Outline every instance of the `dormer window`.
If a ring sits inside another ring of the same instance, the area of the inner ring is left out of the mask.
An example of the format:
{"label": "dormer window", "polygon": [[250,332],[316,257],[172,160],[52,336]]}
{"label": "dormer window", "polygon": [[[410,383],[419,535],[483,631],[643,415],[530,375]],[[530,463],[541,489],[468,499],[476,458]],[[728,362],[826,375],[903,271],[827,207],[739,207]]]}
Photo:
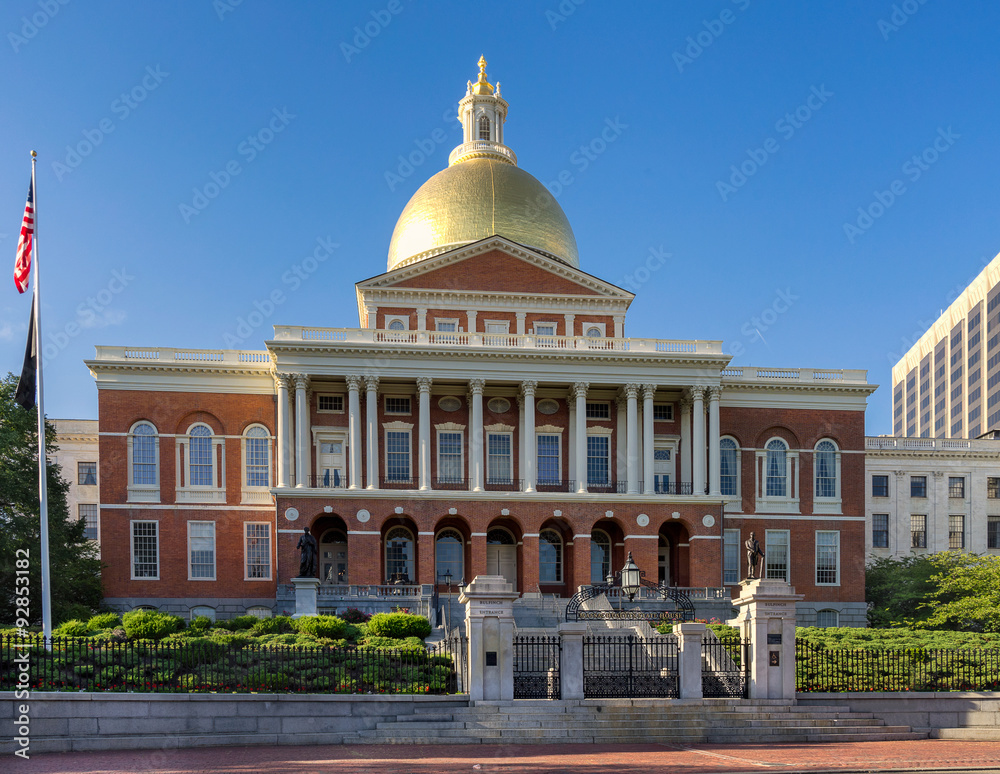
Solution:
{"label": "dormer window", "polygon": [[485,115],[479,118],[479,140],[490,140],[490,121]]}

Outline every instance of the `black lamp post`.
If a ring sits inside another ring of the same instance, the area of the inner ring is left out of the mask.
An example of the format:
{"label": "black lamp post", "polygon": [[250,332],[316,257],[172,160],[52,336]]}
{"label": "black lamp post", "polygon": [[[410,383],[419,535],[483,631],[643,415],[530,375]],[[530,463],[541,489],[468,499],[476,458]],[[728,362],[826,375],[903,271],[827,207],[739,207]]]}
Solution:
{"label": "black lamp post", "polygon": [[629,553],[626,562],[620,573],[622,592],[628,596],[630,602],[633,600],[641,585],[641,571],[634,562],[630,551]]}

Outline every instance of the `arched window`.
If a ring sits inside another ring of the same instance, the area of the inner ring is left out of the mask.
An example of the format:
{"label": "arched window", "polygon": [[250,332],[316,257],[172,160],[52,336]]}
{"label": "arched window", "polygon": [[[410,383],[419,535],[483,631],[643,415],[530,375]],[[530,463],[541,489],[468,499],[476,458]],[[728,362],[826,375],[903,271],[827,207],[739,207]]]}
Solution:
{"label": "arched window", "polygon": [[839,626],[839,614],[838,610],[828,609],[817,611],[816,618],[816,627],[835,627]]}
{"label": "arched window", "polygon": [[320,578],[323,583],[340,584],[348,584],[348,541],[346,533],[339,529],[327,529],[321,536],[319,543],[320,568]]}
{"label": "arched window", "polygon": [[214,466],[212,442],[212,431],[207,425],[196,425],[190,429],[189,451],[189,486],[214,486]]}
{"label": "arched window", "polygon": [[485,116],[481,116],[478,121],[479,133],[479,140],[490,140],[490,120]]}
{"label": "arched window", "polygon": [[148,422],[143,421],[133,425],[128,437],[129,470],[128,497],[129,502],[159,502],[158,435],[154,426]]}
{"label": "arched window", "polygon": [[589,327],[586,332],[586,336],[590,338],[598,338],[604,336],[600,328],[594,327]]}
{"label": "arched window", "polygon": [[267,429],[259,425],[255,425],[248,428],[244,435],[244,446],[245,486],[250,487],[270,487],[270,435]]}
{"label": "arched window", "polygon": [[736,441],[729,437],[720,439],[720,482],[722,496],[740,496],[739,480],[738,449]]}
{"label": "arched window", "polygon": [[216,612],[215,608],[208,606],[195,606],[190,609],[190,615],[192,622],[195,618],[203,616],[208,617],[213,623],[216,619]]}
{"label": "arched window", "polygon": [[607,533],[600,530],[593,530],[591,537],[591,544],[590,561],[591,567],[590,580],[591,584],[604,584],[611,571],[611,540]]}
{"label": "arched window", "polygon": [[392,583],[396,582],[411,583],[415,577],[414,558],[414,541],[411,533],[408,529],[401,527],[394,527],[387,533],[385,541],[385,555],[386,577],[387,582]]}
{"label": "arched window", "polygon": [[539,542],[539,583],[562,583],[562,540],[558,532],[551,530],[544,530],[540,533]]}
{"label": "arched window", "polygon": [[838,450],[836,444],[829,440],[822,440],[815,446],[814,455],[815,497],[833,499],[838,497]]}
{"label": "arched window", "polygon": [[251,615],[261,619],[265,619],[273,617],[273,612],[271,608],[264,606],[251,606],[246,609],[246,615]]}
{"label": "arched window", "polygon": [[456,529],[445,529],[437,535],[435,543],[435,553],[436,557],[435,570],[437,583],[443,583],[446,575],[450,575],[453,583],[458,583],[464,576],[464,553],[463,548],[464,542],[461,534]]}
{"label": "arched window", "polygon": [[787,453],[788,446],[783,440],[776,438],[769,441],[766,446],[765,492],[767,497],[775,497],[784,498],[788,496]]}
{"label": "arched window", "polygon": [[405,330],[402,320],[394,320],[388,325],[388,330],[395,331],[401,331]]}

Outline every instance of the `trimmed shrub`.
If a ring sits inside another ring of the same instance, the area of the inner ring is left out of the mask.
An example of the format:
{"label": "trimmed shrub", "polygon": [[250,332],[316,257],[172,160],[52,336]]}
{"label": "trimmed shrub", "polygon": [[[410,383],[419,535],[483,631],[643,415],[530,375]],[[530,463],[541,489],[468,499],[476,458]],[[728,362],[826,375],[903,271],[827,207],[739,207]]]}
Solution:
{"label": "trimmed shrub", "polygon": [[256,625],[261,619],[251,615],[243,615],[228,620],[216,622],[216,626],[227,629],[231,631],[237,631],[250,629]]}
{"label": "trimmed shrub", "polygon": [[380,613],[372,616],[367,625],[368,634],[381,637],[387,637],[395,639],[404,639],[410,637],[416,637],[422,640],[431,634],[431,625],[427,618],[422,616],[403,613]]}
{"label": "trimmed shrub", "polygon": [[346,624],[342,619],[335,616],[323,615],[307,616],[292,621],[292,626],[299,632],[322,638],[334,639],[342,637]]}
{"label": "trimmed shrub", "polygon": [[122,621],[125,632],[130,639],[153,639],[158,640],[168,635],[181,630],[184,626],[184,620],[176,616],[151,610],[134,610],[124,614]]}
{"label": "trimmed shrub", "polygon": [[271,634],[277,634],[289,632],[293,630],[292,621],[290,617],[286,616],[275,616],[271,618],[258,619],[251,629],[251,634],[255,636],[261,636]]}
{"label": "trimmed shrub", "polygon": [[91,617],[87,623],[89,631],[97,631],[105,629],[114,629],[121,626],[121,617],[117,613],[111,612],[100,613]]}
{"label": "trimmed shrub", "polygon": [[86,636],[90,633],[87,622],[77,619],[72,619],[63,623],[53,630],[53,635],[59,637],[82,637]]}
{"label": "trimmed shrub", "polygon": [[81,603],[74,603],[60,607],[57,623],[73,620],[88,621],[94,613],[93,609]]}
{"label": "trimmed shrub", "polygon": [[371,614],[359,610],[355,608],[349,608],[339,616],[345,621],[350,624],[355,624],[366,623],[371,619]]}
{"label": "trimmed shrub", "polygon": [[213,628],[214,622],[207,616],[198,616],[190,622],[188,629],[193,633],[201,634]]}

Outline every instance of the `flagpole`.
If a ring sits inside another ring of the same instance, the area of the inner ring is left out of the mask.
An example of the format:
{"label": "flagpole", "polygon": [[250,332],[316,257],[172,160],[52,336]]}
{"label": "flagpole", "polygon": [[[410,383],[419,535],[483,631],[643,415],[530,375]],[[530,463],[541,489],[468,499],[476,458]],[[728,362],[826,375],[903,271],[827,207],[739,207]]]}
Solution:
{"label": "flagpole", "polygon": [[38,247],[38,239],[39,229],[37,188],[35,178],[36,152],[32,150],[32,187],[34,199],[34,231],[33,240],[34,278],[33,282],[37,396],[39,491],[40,506],[41,580],[43,635],[46,650],[51,650],[52,627],[47,494],[47,463],[45,421],[43,390],[40,285],[40,267]]}

